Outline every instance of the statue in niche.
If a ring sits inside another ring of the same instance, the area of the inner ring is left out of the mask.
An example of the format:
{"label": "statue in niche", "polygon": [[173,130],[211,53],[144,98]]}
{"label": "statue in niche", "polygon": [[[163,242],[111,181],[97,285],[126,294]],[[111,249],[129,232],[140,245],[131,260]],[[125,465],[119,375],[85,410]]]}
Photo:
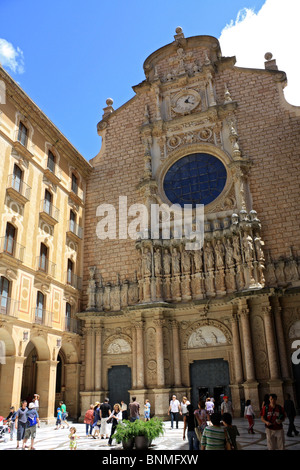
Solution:
{"label": "statue in niche", "polygon": [[197,250],[194,251],[194,259],[195,271],[197,272],[201,272],[203,267],[202,251],[202,247],[201,249]]}
{"label": "statue in niche", "polygon": [[171,271],[171,256],[168,250],[169,249],[165,249],[163,257],[163,262],[164,274],[166,275],[170,275]]}
{"label": "statue in niche", "polygon": [[216,263],[216,267],[222,267],[224,266],[224,262],[225,250],[223,243],[222,244],[221,240],[218,240],[216,246],[215,245]]}
{"label": "statue in niche", "polygon": [[237,264],[240,264],[242,260],[241,256],[240,243],[239,238],[238,236],[234,236],[233,239],[233,256]]}
{"label": "statue in niche", "polygon": [[234,265],[234,251],[231,242],[232,241],[228,238],[226,242],[226,251],[225,258],[227,267],[230,267]]}
{"label": "statue in niche", "polygon": [[154,260],[155,272],[155,276],[160,276],[161,274],[162,267],[161,264],[161,253],[160,248],[156,248],[154,254]]}
{"label": "statue in niche", "polygon": [[172,274],[175,275],[181,274],[180,273],[180,255],[177,250],[176,248],[173,249],[172,258],[172,264],[173,270]]}
{"label": "statue in niche", "polygon": [[206,245],[204,252],[204,256],[205,266],[206,271],[208,271],[214,269],[214,251],[210,241],[208,241],[207,240]]}
{"label": "statue in niche", "polygon": [[145,248],[145,249],[142,260],[143,270],[144,277],[145,276],[151,276],[152,272],[152,257],[151,252],[149,248]]}
{"label": "statue in niche", "polygon": [[263,261],[265,260],[264,255],[262,248],[263,243],[260,237],[256,236],[254,240],[256,252],[257,260],[259,261]]}
{"label": "statue in niche", "polygon": [[253,259],[253,242],[251,236],[245,234],[243,238],[243,246],[245,257],[245,261],[247,262],[251,262]]}
{"label": "statue in niche", "polygon": [[190,255],[188,251],[184,249],[182,255],[183,272],[186,273],[190,273],[191,267],[191,260]]}

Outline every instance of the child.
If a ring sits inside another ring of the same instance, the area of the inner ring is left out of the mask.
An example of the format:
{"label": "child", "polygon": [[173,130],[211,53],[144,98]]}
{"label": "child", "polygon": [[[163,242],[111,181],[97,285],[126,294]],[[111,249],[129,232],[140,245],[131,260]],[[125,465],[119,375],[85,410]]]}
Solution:
{"label": "child", "polygon": [[228,434],[232,449],[232,450],[236,450],[238,449],[236,441],[236,437],[240,435],[236,426],[237,425],[232,425],[232,415],[229,413],[223,413],[222,418],[223,424]]}
{"label": "child", "polygon": [[8,426],[9,426],[10,430],[10,438],[11,442],[13,440],[15,424],[15,420],[16,414],[15,408],[13,405],[10,409],[10,412],[7,418],[6,418]]}
{"label": "child", "polygon": [[78,436],[76,434],[76,428],[72,426],[71,428],[70,426],[69,443],[69,449],[72,450],[77,450],[77,442]]}
{"label": "child", "polygon": [[58,408],[57,409],[57,415],[56,426],[55,430],[59,429],[61,426],[62,412],[60,407]]}
{"label": "child", "polygon": [[149,421],[150,419],[150,407],[151,407],[150,403],[148,399],[146,399],[144,406],[144,417],[145,421]]}

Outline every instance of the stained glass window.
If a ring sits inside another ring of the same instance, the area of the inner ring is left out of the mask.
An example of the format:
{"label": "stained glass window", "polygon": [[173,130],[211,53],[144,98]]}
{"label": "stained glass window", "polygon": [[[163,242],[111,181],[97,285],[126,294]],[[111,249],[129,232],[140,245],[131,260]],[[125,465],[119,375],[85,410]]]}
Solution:
{"label": "stained glass window", "polygon": [[209,154],[203,153],[195,153],[184,157],[174,163],[167,172],[163,184],[165,193],[170,202],[174,204],[179,204],[183,207],[186,204],[192,204],[194,208],[198,204],[206,205],[216,199],[225,187],[227,175],[226,169],[221,160]]}

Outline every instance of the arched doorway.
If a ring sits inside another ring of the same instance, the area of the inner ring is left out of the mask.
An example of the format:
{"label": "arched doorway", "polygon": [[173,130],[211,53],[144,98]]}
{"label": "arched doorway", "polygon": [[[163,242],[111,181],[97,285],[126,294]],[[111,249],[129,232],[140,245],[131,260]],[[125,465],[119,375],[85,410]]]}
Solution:
{"label": "arched doorway", "polygon": [[112,406],[116,403],[120,403],[122,400],[129,405],[130,400],[130,396],[129,391],[132,387],[131,383],[131,368],[125,365],[120,365],[118,366],[112,366],[108,371],[108,383],[109,397],[109,401]]}
{"label": "arched doorway", "polygon": [[21,391],[21,400],[26,399],[28,403],[33,399],[33,395],[37,393],[37,369],[38,353],[36,348],[32,342],[29,342],[25,350],[25,354],[26,359],[24,363],[23,370],[22,384]]}

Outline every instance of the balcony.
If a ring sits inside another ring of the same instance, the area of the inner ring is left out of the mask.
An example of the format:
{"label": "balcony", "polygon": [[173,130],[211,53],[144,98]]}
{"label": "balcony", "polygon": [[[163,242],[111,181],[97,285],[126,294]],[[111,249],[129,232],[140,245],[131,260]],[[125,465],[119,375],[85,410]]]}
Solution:
{"label": "balcony", "polygon": [[53,315],[52,312],[46,310],[39,307],[35,307],[34,309],[33,307],[33,312],[34,324],[48,327],[52,327],[52,319]]}
{"label": "balcony", "polygon": [[52,277],[55,277],[56,265],[57,264],[52,263],[49,259],[44,256],[37,256],[36,261],[36,270],[39,274]]}
{"label": "balcony", "polygon": [[19,304],[20,302],[5,296],[0,296],[0,314],[2,315],[6,315],[17,318],[17,316]]}
{"label": "balcony", "polygon": [[34,155],[31,151],[32,148],[33,150],[33,146],[32,144],[29,151],[28,145],[29,141],[28,136],[24,139],[20,138],[19,131],[17,129],[14,135],[14,140],[13,145],[15,149],[20,155],[24,156],[27,160],[31,161],[33,159]]}
{"label": "balcony", "polygon": [[75,241],[81,240],[83,237],[83,231],[82,227],[81,227],[72,220],[70,220],[69,219],[68,224],[67,236]]}
{"label": "balcony", "polygon": [[68,270],[65,274],[66,283],[67,285],[79,290],[83,289],[82,288],[82,278],[76,275],[69,271]]}
{"label": "balcony", "polygon": [[68,332],[79,334],[80,332],[80,322],[78,319],[67,317],[69,316],[65,316],[65,326],[64,330]]}
{"label": "balcony", "polygon": [[31,191],[31,187],[29,186],[21,180],[14,175],[13,174],[8,176],[8,181],[6,190],[8,195],[14,200],[22,204],[23,205],[30,200]]}
{"label": "balcony", "polygon": [[24,258],[25,247],[21,245],[14,240],[10,238],[5,236],[0,238],[0,258],[5,258],[8,262],[13,260],[16,262],[23,262]]}
{"label": "balcony", "polygon": [[48,166],[47,167],[44,171],[45,176],[52,182],[55,184],[57,184],[61,182],[61,177],[62,173],[58,166],[52,163],[48,162]]}
{"label": "balcony", "polygon": [[58,223],[59,219],[59,209],[56,208],[51,202],[46,199],[41,200],[40,209],[40,217],[47,223],[51,225],[55,225]]}

